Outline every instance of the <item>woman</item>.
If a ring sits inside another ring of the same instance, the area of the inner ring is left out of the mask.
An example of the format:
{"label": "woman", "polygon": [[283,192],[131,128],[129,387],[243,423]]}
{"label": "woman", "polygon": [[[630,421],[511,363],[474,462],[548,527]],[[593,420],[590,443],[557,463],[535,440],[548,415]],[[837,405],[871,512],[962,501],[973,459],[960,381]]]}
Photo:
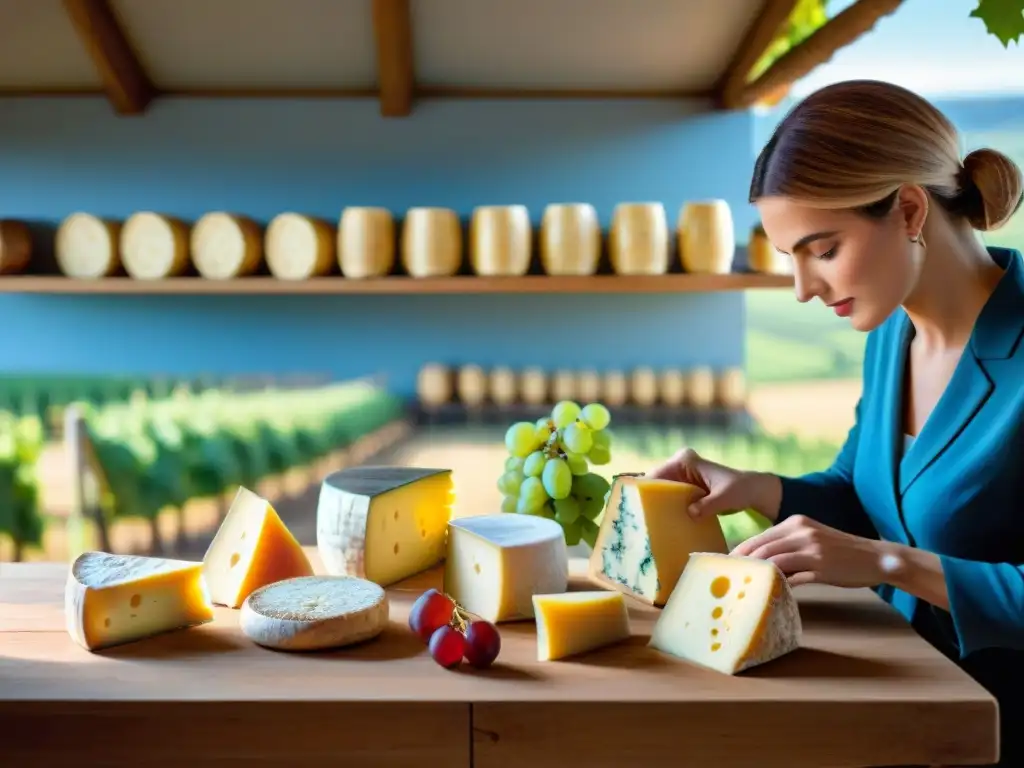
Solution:
{"label": "woman", "polygon": [[901,88],[881,82],[852,81],[826,87],[807,98],[784,119],[756,161],[750,195],[771,243],[792,257],[798,301],[820,300],[867,334],[862,388],[854,425],[832,467],[822,472],[794,478],[731,469],[682,449],[652,475],[697,484],[707,492],[688,512],[703,517],[752,507],[773,522],[773,527],[741,544],[735,553],[771,560],[797,585],[814,582],[846,587],[873,587],[911,622],[918,632],[991,691],[1000,703],[1001,765],[1024,767],[1024,565],[1024,262],[1019,251],[984,247],[973,233],[1001,227],[1021,205],[1022,171],[1003,154],[986,148],[968,153],[961,163],[955,127],[929,103]]}

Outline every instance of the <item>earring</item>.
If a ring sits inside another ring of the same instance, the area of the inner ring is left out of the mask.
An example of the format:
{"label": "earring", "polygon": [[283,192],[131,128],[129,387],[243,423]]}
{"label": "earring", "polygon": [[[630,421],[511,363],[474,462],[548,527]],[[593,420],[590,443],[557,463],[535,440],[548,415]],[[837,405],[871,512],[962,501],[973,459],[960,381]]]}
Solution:
{"label": "earring", "polygon": [[927,247],[922,233],[918,233],[918,234],[909,238],[910,242],[917,244],[920,244],[922,248]]}

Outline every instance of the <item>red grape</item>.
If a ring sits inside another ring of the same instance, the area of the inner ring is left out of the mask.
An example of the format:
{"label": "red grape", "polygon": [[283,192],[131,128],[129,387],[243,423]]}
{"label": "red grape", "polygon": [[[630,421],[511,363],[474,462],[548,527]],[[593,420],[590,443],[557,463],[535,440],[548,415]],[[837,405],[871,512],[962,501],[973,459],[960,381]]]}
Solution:
{"label": "red grape", "polygon": [[446,625],[436,630],[429,640],[429,649],[432,657],[441,667],[452,668],[458,665],[462,660],[466,650],[466,644],[464,636],[455,628]]}
{"label": "red grape", "polygon": [[448,625],[452,618],[454,610],[454,604],[452,600],[437,590],[432,588],[423,593],[416,601],[412,607],[409,618],[409,625],[413,632],[417,634],[424,643],[428,643],[438,628]]}
{"label": "red grape", "polygon": [[498,630],[492,623],[484,620],[478,620],[470,623],[466,631],[466,644],[465,657],[472,666],[479,668],[486,668],[492,664],[500,652],[501,640]]}

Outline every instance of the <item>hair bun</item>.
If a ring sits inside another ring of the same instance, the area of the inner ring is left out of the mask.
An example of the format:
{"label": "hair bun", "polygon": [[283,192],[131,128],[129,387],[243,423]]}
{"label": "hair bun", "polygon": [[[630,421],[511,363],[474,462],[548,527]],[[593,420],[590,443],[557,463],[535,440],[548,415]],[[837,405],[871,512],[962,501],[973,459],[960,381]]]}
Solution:
{"label": "hair bun", "polygon": [[974,229],[984,231],[998,229],[1008,221],[1021,205],[1024,183],[1021,170],[1015,162],[1003,153],[989,148],[981,148],[970,152],[963,160],[964,172],[960,195],[963,211]]}

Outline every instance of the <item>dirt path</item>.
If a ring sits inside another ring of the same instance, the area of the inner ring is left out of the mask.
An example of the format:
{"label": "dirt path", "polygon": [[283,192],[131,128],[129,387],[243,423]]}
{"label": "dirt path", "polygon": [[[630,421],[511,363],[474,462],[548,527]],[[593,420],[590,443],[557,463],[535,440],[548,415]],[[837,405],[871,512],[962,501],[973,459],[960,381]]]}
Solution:
{"label": "dirt path", "polygon": [[754,418],[770,432],[778,434],[794,433],[804,437],[843,440],[854,421],[854,409],[862,389],[860,380],[837,380],[833,381],[813,381],[790,384],[760,385],[752,390],[749,407]]}

